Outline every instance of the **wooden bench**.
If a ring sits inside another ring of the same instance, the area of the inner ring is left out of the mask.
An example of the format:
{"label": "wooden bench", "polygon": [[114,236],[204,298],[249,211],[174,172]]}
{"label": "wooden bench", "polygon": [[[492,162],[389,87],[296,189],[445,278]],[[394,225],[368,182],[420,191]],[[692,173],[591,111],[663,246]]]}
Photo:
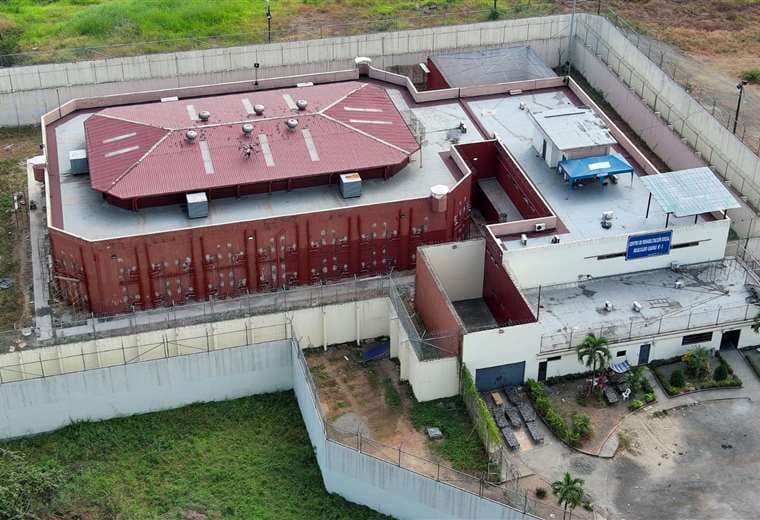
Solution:
{"label": "wooden bench", "polygon": [[498,406],[502,406],[506,403],[504,403],[504,399],[499,391],[495,390],[490,392],[490,395],[493,400],[494,404],[498,407]]}

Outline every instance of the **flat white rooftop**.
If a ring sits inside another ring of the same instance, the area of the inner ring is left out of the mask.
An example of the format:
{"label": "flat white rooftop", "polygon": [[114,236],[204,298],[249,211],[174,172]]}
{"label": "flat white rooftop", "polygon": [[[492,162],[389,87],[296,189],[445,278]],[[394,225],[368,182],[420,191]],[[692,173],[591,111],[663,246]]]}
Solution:
{"label": "flat white rooftop", "polygon": [[[401,171],[388,180],[364,180],[362,188],[362,197],[343,200],[336,185],[307,188],[234,198],[209,200],[209,217],[189,220],[180,204],[145,209],[135,212],[119,208],[103,200],[100,193],[92,189],[87,175],[61,175],[61,193],[64,230],[90,240],[97,240],[261,219],[347,208],[371,204],[428,197],[431,187],[437,185],[453,186],[457,181],[440,154],[450,149],[452,132],[463,120],[466,124],[469,132],[462,134],[455,132],[460,143],[483,140],[472,121],[458,102],[423,106],[409,106],[401,92],[390,86],[389,92],[394,103],[405,116],[412,114],[421,124],[425,132],[421,162],[419,152],[413,155],[410,163]],[[62,171],[69,171],[68,151],[84,147],[84,122],[91,114],[82,114],[56,127],[58,153]]]}
{"label": "flat white rooftop", "polygon": [[[630,175],[618,175],[618,183],[604,186],[597,182],[576,187],[571,190],[556,170],[549,167],[542,158],[538,157],[532,145],[534,127],[527,110],[520,110],[520,104],[524,103],[527,109],[536,111],[575,106],[564,91],[558,90],[471,101],[467,102],[474,114],[488,131],[495,133],[513,155],[537,187],[567,229],[567,233],[560,233],[561,239],[574,241],[614,236],[664,228],[667,216],[653,200],[648,219],[646,213],[649,191],[639,178],[640,169],[627,158],[636,171],[632,181]],[[553,233],[529,239],[528,247],[549,244]],[[611,211],[615,214],[610,229],[603,229],[600,224],[602,212]],[[695,217],[676,218],[671,216],[669,220],[669,226],[693,224]],[[508,249],[522,248],[518,237],[510,237],[502,243]],[[621,156],[622,149],[616,147],[615,154]],[[699,216],[697,221],[704,221],[703,216]]]}
{"label": "flat white rooftop", "polygon": [[[752,303],[752,295],[744,283],[755,284],[755,278],[748,273],[743,263],[730,257],[723,261],[682,268],[679,272],[663,269],[596,279],[586,282],[542,288],[539,320],[548,335],[569,334],[573,330],[580,334],[590,329],[611,338],[639,331],[658,332],[662,318],[662,332],[712,325],[755,317],[759,307]],[[525,291],[527,299],[535,304],[538,297],[538,288]],[[633,310],[634,300],[641,305],[640,313]],[[605,311],[605,302],[611,302],[613,310]],[[677,281],[682,282],[682,288],[677,288]]]}
{"label": "flat white rooftop", "polygon": [[540,111],[531,109],[532,115],[536,123],[559,150],[570,150],[595,146],[612,145],[617,143],[602,120],[592,109],[571,106]]}

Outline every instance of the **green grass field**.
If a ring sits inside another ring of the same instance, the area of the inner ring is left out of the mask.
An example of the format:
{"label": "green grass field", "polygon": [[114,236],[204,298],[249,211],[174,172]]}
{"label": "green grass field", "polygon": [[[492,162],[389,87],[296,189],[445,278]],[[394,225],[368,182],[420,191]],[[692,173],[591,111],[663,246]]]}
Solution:
{"label": "green grass field", "polygon": [[[41,517],[102,519],[194,518],[287,519],[369,519],[386,517],[326,492],[294,395],[289,392],[251,397],[227,402],[195,405],[175,410],[95,423],[76,424],[51,434],[4,444],[0,447],[24,454],[38,468],[54,468],[62,471],[64,482],[48,504],[35,502],[33,512]],[[2,514],[2,492],[0,492],[0,518]]]}
{"label": "green grass field", "polygon": [[[179,50],[265,41],[267,27],[265,0],[0,0],[0,55],[21,52],[32,52],[37,54],[13,58],[19,63],[137,54],[162,50]],[[492,0],[271,0],[271,6],[274,40],[288,40],[342,34],[351,34],[450,23],[483,21],[488,18]],[[553,9],[553,0],[498,0],[504,14],[541,14]],[[60,49],[109,46],[125,45],[121,48],[101,49],[97,51],[45,52]],[[158,40],[175,40],[171,42],[153,43]]]}

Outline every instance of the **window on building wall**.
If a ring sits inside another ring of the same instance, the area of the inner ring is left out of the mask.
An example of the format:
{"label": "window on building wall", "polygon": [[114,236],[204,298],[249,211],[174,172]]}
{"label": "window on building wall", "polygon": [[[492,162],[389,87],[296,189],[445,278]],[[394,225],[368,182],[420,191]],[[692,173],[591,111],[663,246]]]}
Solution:
{"label": "window on building wall", "polygon": [[622,351],[618,351],[616,354],[617,357],[621,357],[626,356],[626,350],[620,350]]}
{"label": "window on building wall", "polygon": [[557,361],[561,360],[561,356],[556,356],[552,357],[548,357],[546,361],[548,362],[553,361]]}
{"label": "window on building wall", "polygon": [[712,340],[713,332],[707,332],[703,333],[689,335],[685,335],[682,341],[682,345],[689,345],[708,342]]}

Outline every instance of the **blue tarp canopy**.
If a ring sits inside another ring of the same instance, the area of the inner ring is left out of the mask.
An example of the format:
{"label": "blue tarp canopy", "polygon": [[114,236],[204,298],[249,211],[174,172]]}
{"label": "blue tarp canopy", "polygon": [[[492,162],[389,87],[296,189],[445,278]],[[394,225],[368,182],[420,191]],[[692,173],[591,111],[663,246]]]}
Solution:
{"label": "blue tarp canopy", "polygon": [[623,159],[615,155],[600,156],[560,161],[558,165],[559,171],[569,183],[571,188],[575,184],[582,181],[595,179],[600,180],[604,178],[621,174],[629,174],[633,175],[634,171],[632,166]]}
{"label": "blue tarp canopy", "polygon": [[612,371],[618,374],[622,374],[630,370],[632,368],[627,360],[624,361],[619,363],[614,363],[609,366],[612,370]]}

